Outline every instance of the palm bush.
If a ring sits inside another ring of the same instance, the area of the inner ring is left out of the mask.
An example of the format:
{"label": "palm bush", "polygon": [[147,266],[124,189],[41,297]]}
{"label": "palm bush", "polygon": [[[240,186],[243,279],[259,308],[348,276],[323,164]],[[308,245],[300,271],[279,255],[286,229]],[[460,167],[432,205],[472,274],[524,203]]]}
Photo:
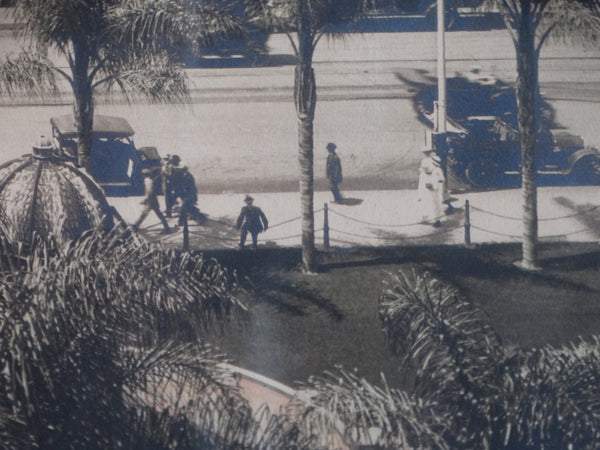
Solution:
{"label": "palm bush", "polygon": [[382,386],[375,386],[357,374],[338,368],[333,372],[327,372],[321,377],[312,378],[298,393],[294,403],[290,407],[288,414],[295,418],[305,435],[314,437],[315,448],[330,449],[352,449],[367,445],[380,449],[418,448],[423,449],[443,449],[448,447],[443,439],[444,423],[441,417],[433,414],[435,404],[417,398],[397,389],[390,388],[383,378]]}
{"label": "palm bush", "polygon": [[246,308],[231,295],[236,282],[217,262],[199,256],[164,251],[139,239],[136,235],[116,230],[107,234],[93,230],[63,249],[41,240],[32,255],[24,260],[5,255],[0,290],[0,432],[4,448],[269,448],[264,441],[285,442],[291,449],[300,439],[294,424],[265,410],[253,412],[239,391],[232,374],[221,365],[225,358],[201,340],[204,329],[234,316],[247,317]]}
{"label": "palm bush", "polygon": [[600,442],[599,399],[600,340],[595,338],[558,349],[549,347],[510,354],[477,310],[448,283],[419,267],[408,266],[391,275],[388,286],[380,298],[380,316],[392,349],[406,361],[413,371],[415,395],[423,401],[436,402],[436,414],[444,420],[445,440],[451,448],[597,448]]}

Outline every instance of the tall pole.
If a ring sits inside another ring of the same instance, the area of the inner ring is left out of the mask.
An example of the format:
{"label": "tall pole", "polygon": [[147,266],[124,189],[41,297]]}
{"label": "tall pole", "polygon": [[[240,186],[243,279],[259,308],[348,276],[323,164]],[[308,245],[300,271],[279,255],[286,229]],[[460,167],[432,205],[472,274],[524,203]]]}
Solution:
{"label": "tall pole", "polygon": [[437,131],[444,134],[447,130],[446,123],[446,82],[445,59],[445,22],[444,18],[445,12],[444,0],[437,0],[437,68],[438,90],[437,119]]}

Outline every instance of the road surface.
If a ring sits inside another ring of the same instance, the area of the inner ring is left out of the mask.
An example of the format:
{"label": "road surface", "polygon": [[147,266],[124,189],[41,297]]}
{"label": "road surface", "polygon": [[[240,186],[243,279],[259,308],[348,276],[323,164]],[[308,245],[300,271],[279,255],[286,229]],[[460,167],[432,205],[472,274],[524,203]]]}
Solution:
{"label": "road surface", "polygon": [[[124,104],[120,99],[107,103],[103,97],[97,102],[96,113],[121,115],[128,118],[136,132],[135,144],[157,146],[161,154],[177,153],[190,168],[201,190],[206,193],[235,192],[296,191],[298,186],[297,149],[297,127],[292,95],[293,75],[289,44],[283,34],[269,39],[271,66],[250,68],[221,67],[187,70],[193,94],[189,105]],[[318,89],[318,99],[314,130],[316,189],[325,189],[325,145],[331,141],[336,142],[344,167],[344,189],[351,190],[416,188],[417,168],[424,142],[425,130],[413,111],[411,87],[400,82],[395,73],[406,68],[432,72],[435,68],[435,34],[430,32],[408,33],[372,33],[350,37],[342,41],[321,41],[315,54],[315,67]],[[549,94],[556,111],[558,122],[584,137],[587,143],[600,146],[600,129],[595,124],[600,96],[600,52],[554,44],[541,55],[540,76],[544,93]],[[448,74],[467,72],[475,65],[508,81],[514,79],[514,48],[505,30],[447,33]],[[23,103],[34,102],[38,105],[14,105],[14,99],[4,98],[5,106],[0,106],[2,160],[7,160],[30,151],[30,145],[40,132],[49,133],[49,117],[71,112],[69,92],[57,99],[47,99],[48,105],[39,105],[39,99],[20,99]],[[0,39],[0,49],[11,49],[6,40]]]}

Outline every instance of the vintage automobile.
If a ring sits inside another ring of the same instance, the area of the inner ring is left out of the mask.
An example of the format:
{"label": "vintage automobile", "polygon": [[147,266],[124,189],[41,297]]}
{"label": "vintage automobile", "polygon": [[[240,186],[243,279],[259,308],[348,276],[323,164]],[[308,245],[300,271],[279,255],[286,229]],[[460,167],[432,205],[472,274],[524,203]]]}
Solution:
{"label": "vintage automobile", "polygon": [[[437,25],[437,0],[405,0],[401,2],[391,2],[388,0],[369,0],[365,2],[367,9],[367,14],[373,16],[408,15],[413,15],[424,16],[429,25],[435,28]],[[461,11],[470,10],[474,10],[482,4],[484,0],[445,0],[444,6],[445,8],[445,25],[446,29],[451,29],[459,17]]]}
{"label": "vintage automobile", "polygon": [[[520,174],[521,160],[519,132],[500,116],[472,116],[459,122],[459,129],[448,133],[446,154],[441,156],[445,159],[448,176],[472,188],[483,188],[514,187],[520,185]],[[542,127],[538,132],[536,144],[536,168],[540,185],[567,185],[600,184],[600,152],[594,147],[585,145],[583,139],[563,129],[548,129]]]}
{"label": "vintage automobile", "polygon": [[[140,195],[144,193],[142,172],[142,168],[160,165],[160,157],[155,147],[148,147],[136,148],[132,138],[134,131],[125,118],[101,115],[94,115],[93,136],[89,173],[103,189],[108,196]],[[54,117],[50,119],[53,135],[65,157],[76,160],[77,150],[77,132],[75,128],[72,114]]]}

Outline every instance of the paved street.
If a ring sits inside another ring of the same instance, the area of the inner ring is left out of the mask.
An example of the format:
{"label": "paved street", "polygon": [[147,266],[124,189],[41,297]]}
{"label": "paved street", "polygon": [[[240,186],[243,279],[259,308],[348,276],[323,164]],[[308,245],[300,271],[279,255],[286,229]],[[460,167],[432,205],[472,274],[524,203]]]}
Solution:
{"label": "paved street", "polygon": [[[135,141],[138,146],[155,145],[161,154],[177,153],[191,169],[202,193],[297,191],[298,184],[296,120],[292,97],[293,69],[290,45],[285,35],[274,35],[269,40],[270,53],[263,67],[218,67],[220,62],[212,62],[213,68],[188,70],[192,100],[188,105],[125,104],[117,97],[108,103],[106,98],[98,98],[96,112],[127,117],[136,131]],[[344,166],[345,190],[391,189],[415,189],[417,179],[416,169],[424,142],[425,129],[417,119],[411,99],[414,91],[397,78],[396,72],[407,69],[434,73],[436,56],[435,32],[386,32],[349,35],[343,40],[321,40],[314,57],[318,89],[318,100],[314,133],[316,190],[324,190],[325,143],[335,141]],[[556,110],[557,121],[583,137],[588,144],[600,146],[600,128],[595,125],[600,97],[600,51],[553,43],[544,49],[540,66],[542,89]],[[506,30],[460,31],[447,33],[447,71],[449,76],[466,72],[476,66],[509,82],[514,79],[514,48]],[[49,117],[70,112],[70,93],[63,96],[44,100],[48,105],[40,105],[40,98],[3,99],[5,106],[0,106],[0,121],[5,125],[2,130],[2,160],[8,160],[30,151],[30,144],[40,132],[49,133]],[[18,48],[7,30],[0,31],[0,53],[14,53]]]}

